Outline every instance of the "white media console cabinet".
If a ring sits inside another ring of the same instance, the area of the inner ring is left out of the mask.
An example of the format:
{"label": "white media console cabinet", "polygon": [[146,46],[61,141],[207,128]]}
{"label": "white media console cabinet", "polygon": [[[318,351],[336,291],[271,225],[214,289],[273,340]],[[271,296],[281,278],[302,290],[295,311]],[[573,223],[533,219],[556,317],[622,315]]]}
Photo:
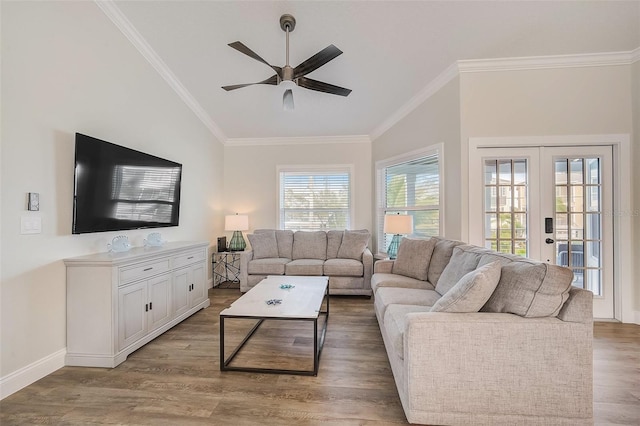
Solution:
{"label": "white media console cabinet", "polygon": [[209,306],[207,279],[208,262],[207,253],[209,242],[171,242],[159,247],[140,247],[121,253],[103,253],[64,259],[67,271],[67,351],[65,364],[69,366],[114,367],[126,360],[128,355],[199,310]]}

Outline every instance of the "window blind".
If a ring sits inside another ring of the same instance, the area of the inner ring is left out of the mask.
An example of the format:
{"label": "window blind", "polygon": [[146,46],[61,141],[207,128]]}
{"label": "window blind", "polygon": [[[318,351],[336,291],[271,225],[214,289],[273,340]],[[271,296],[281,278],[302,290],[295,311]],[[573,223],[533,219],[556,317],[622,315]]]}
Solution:
{"label": "window blind", "polygon": [[350,227],[351,205],[350,173],[346,171],[315,171],[311,172],[297,171],[280,171],[280,223],[282,229],[297,230],[309,230],[347,229]]}

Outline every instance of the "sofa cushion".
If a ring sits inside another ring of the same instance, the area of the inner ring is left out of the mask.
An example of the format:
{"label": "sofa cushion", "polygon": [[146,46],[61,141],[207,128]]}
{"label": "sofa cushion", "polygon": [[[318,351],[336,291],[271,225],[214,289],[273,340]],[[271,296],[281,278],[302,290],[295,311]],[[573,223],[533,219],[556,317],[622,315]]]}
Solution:
{"label": "sofa cushion", "polygon": [[266,232],[255,234],[248,234],[247,236],[250,242],[253,253],[253,259],[278,258],[278,250],[275,230],[270,232]]}
{"label": "sofa cushion", "polygon": [[247,269],[249,275],[284,275],[285,271],[285,266],[291,259],[277,258],[272,258],[270,259],[256,259],[249,261]]}
{"label": "sofa cushion", "polygon": [[501,273],[501,262],[495,261],[466,274],[445,294],[435,303],[431,309],[434,312],[452,312],[461,313],[478,312],[492,295],[499,281]]}
{"label": "sofa cushion", "polygon": [[285,275],[317,276],[323,276],[323,268],[324,260],[314,259],[298,259],[290,262],[286,264],[285,269]]}
{"label": "sofa cushion", "polygon": [[436,239],[417,239],[404,237],[401,241],[398,250],[398,254],[393,266],[393,273],[402,275],[425,281],[428,279],[428,273],[429,263],[436,243]]}
{"label": "sofa cushion", "polygon": [[409,288],[379,287],[375,294],[375,302],[376,310],[379,314],[380,318],[384,318],[385,311],[388,306],[393,304],[416,305],[432,307],[441,296],[435,290],[429,290]]}
{"label": "sofa cushion", "polygon": [[362,260],[362,254],[366,248],[370,238],[370,234],[367,232],[353,231],[345,230],[344,233],[337,257],[341,259],[347,259]]}
{"label": "sofa cushion", "polygon": [[429,312],[430,307],[426,306],[412,305],[393,304],[388,306],[384,316],[384,327],[393,347],[394,351],[400,359],[404,359],[404,334],[406,329],[407,319],[407,314],[418,312]]}
{"label": "sofa cushion", "polygon": [[525,317],[538,317],[557,316],[569,296],[573,274],[569,268],[537,262],[522,258],[521,260],[512,262],[503,266],[500,280],[494,292],[482,309],[482,311],[511,313]]}
{"label": "sofa cushion", "polygon": [[325,276],[346,276],[359,277],[364,275],[364,268],[362,262],[352,259],[329,259],[324,262],[323,272]]}
{"label": "sofa cushion", "polygon": [[293,231],[289,230],[258,229],[253,232],[256,234],[274,232],[276,237],[278,253],[278,257],[290,259],[292,258],[293,236]]}
{"label": "sofa cushion", "polygon": [[343,234],[344,236],[344,231],[333,230],[329,230],[327,233],[327,259],[334,259],[338,257],[338,251],[342,242]]}
{"label": "sofa cushion", "polygon": [[432,237],[437,241],[430,260],[428,274],[428,281],[434,285],[437,285],[440,276],[447,265],[448,264],[453,253],[453,250],[456,246],[465,244],[463,242],[436,237]]}
{"label": "sofa cushion", "polygon": [[312,259],[325,260],[327,255],[327,235],[325,231],[298,231],[294,233],[293,246],[293,255],[292,259]]}
{"label": "sofa cushion", "polygon": [[375,273],[371,279],[371,286],[374,294],[378,288],[383,287],[413,288],[429,290],[433,290],[434,286],[430,282],[426,281],[418,280],[414,278],[404,276],[390,273]]}

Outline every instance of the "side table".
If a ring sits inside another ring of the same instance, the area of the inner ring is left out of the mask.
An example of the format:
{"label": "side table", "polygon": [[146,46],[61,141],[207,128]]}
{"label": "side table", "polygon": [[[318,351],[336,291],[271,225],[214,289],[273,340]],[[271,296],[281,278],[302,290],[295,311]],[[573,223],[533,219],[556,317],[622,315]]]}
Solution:
{"label": "side table", "polygon": [[213,279],[214,288],[224,282],[240,283],[240,260],[241,252],[214,252],[212,255]]}

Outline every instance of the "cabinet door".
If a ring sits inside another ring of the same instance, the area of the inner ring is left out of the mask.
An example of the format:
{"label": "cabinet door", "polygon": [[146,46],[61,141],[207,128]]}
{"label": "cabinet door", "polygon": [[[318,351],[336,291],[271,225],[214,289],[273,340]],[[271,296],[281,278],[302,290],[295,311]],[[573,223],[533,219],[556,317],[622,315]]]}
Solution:
{"label": "cabinet door", "polygon": [[190,306],[190,287],[191,283],[190,279],[189,268],[183,268],[174,272],[173,277],[173,311],[175,316],[180,315],[189,310]]}
{"label": "cabinet door", "polygon": [[172,318],[171,301],[171,278],[170,274],[165,274],[148,281],[149,303],[149,326],[148,333],[165,324]]}
{"label": "cabinet door", "polygon": [[118,348],[121,349],[133,343],[147,334],[147,313],[144,308],[147,303],[147,282],[143,281],[123,287],[119,288],[118,293]]}
{"label": "cabinet door", "polygon": [[202,264],[196,264],[191,267],[191,284],[193,285],[191,293],[191,301],[190,306],[192,307],[202,302],[208,297],[207,292],[207,284],[206,275],[207,271],[206,267]]}

